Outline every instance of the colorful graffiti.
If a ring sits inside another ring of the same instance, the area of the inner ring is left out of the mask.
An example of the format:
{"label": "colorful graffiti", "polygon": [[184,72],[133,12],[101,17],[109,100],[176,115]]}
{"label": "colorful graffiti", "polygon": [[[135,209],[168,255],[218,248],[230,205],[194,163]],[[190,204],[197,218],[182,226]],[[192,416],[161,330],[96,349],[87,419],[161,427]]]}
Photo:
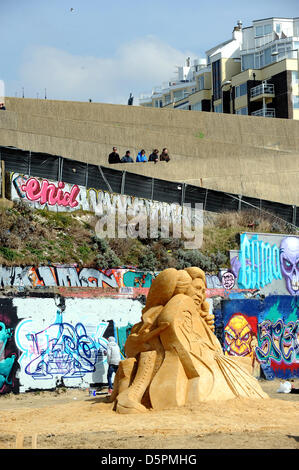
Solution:
{"label": "colorful graffiti", "polygon": [[16,373],[18,368],[17,359],[18,355],[18,351],[15,344],[13,334],[17,322],[16,309],[13,307],[11,299],[0,299],[0,394],[3,394],[11,392],[16,392],[18,388],[18,381],[16,377]]}
{"label": "colorful graffiti", "polygon": [[291,295],[299,295],[299,237],[286,237],[281,241],[280,248],[280,260],[282,275],[286,282],[287,289]]}
{"label": "colorful graffiti", "polygon": [[57,182],[57,188],[54,183],[49,183],[46,179],[41,182],[36,178],[30,177],[25,183],[21,185],[21,190],[23,194],[21,193],[16,179],[14,181],[15,187],[19,190],[20,196],[26,198],[30,201],[38,202],[41,205],[47,204],[51,206],[55,206],[56,205],[60,206],[73,208],[77,207],[79,203],[76,199],[81,189],[76,185],[72,185],[70,192],[66,191],[64,192],[65,183],[61,182]]}
{"label": "colorful graffiti", "polygon": [[98,287],[103,288],[108,287],[112,288],[133,287],[138,287],[149,288],[157,273],[145,272],[128,269],[115,269],[103,270],[92,268],[79,268],[70,266],[14,267],[6,267],[0,266],[0,287],[55,287],[59,286],[68,287]]}
{"label": "colorful graffiti", "polygon": [[299,295],[299,237],[295,236],[286,236],[274,234],[260,234],[244,233],[240,235],[240,250],[236,253],[231,250],[231,270],[236,277],[239,287],[245,289],[259,289],[266,294],[282,294]]}
{"label": "colorful graffiti", "polygon": [[261,364],[272,369],[275,375],[281,377],[285,378],[293,376],[299,376],[299,321],[298,317],[299,305],[299,301],[298,297],[283,297],[278,298],[274,297],[268,297],[265,302],[265,307],[263,312],[260,316],[258,327],[258,345],[256,349],[256,354],[258,359]]}
{"label": "colorful graffiti", "polygon": [[225,354],[234,356],[243,357],[247,356],[253,359],[255,352],[255,348],[257,345],[257,319],[254,317],[248,317],[238,312],[231,317],[224,329],[224,343],[223,347]]}
{"label": "colorful graffiti", "polygon": [[22,200],[36,208],[44,207],[53,211],[72,211],[80,209],[93,212],[101,216],[106,212],[114,214],[116,210],[125,211],[133,217],[142,211],[146,213],[149,217],[154,219],[159,216],[161,220],[165,220],[180,224],[182,217],[182,205],[157,201],[118,194],[92,188],[54,181],[49,181],[42,178],[34,178],[16,173],[10,173],[11,185],[11,200]]}
{"label": "colorful graffiti", "polygon": [[60,384],[70,387],[85,387],[93,383],[106,383],[108,370],[106,355],[108,336],[116,337],[121,350],[124,356],[124,346],[128,335],[133,325],[140,320],[141,311],[143,307],[139,300],[127,299],[96,298],[82,299],[64,298],[57,295],[53,297],[15,298],[14,303],[17,309],[19,321],[15,329],[14,340],[18,353],[20,392],[37,389],[51,389]]}
{"label": "colorful graffiti", "polygon": [[41,331],[34,332],[33,328],[32,320],[24,320],[19,323],[16,332],[16,343],[18,347],[22,352],[19,362],[24,368],[25,374],[29,375],[38,380],[50,379],[60,375],[62,379],[71,378],[81,378],[87,373],[94,372],[97,360],[104,360],[105,356],[102,352],[107,349],[108,341],[102,336],[108,327],[108,322],[100,322],[97,326],[94,336],[87,335],[86,328],[82,323],[71,324],[62,320],[62,312],[58,310],[56,321]]}
{"label": "colorful graffiti", "polygon": [[222,312],[224,324],[223,337],[223,347],[226,354],[255,359],[260,365],[267,379],[272,379],[276,377],[285,378],[299,376],[299,301],[298,297],[284,296],[270,296],[263,300],[255,300],[257,299],[223,301]]}

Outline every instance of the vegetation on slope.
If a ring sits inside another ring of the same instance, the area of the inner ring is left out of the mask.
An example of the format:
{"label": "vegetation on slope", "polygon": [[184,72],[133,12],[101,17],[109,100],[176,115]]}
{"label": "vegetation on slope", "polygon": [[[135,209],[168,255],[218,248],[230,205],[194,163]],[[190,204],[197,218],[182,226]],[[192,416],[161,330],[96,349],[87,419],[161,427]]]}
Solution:
{"label": "vegetation on slope", "polygon": [[254,231],[264,233],[297,233],[295,228],[271,215],[261,214],[257,211],[228,212],[220,214],[209,214],[205,217],[204,226],[203,244],[201,249],[192,250],[184,249],[184,241],[180,239],[167,238],[147,239],[132,238],[120,239],[100,239],[95,234],[94,228],[97,220],[94,214],[87,212],[79,211],[71,213],[58,213],[46,210],[34,210],[22,202],[18,202],[10,209],[0,208],[0,264],[8,266],[31,265],[75,264],[106,269],[121,266],[135,266],[144,270],[161,270],[169,267],[182,268],[195,265],[209,272],[217,271],[221,268],[229,267],[229,250],[239,248],[239,233],[243,231]]}

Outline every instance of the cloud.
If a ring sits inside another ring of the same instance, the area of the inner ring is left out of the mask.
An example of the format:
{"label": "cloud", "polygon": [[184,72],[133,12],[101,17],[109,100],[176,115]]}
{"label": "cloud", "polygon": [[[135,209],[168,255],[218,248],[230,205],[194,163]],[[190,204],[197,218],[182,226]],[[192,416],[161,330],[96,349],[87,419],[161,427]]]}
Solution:
{"label": "cloud", "polygon": [[46,88],[49,99],[82,100],[86,101],[90,98],[95,101],[126,104],[130,91],[135,97],[134,105],[140,93],[151,91],[152,87],[161,85],[162,81],[167,81],[174,76],[175,66],[183,64],[187,56],[195,56],[189,52],[181,52],[151,35],[137,40],[123,44],[117,49],[112,57],[80,56],[53,47],[39,46],[27,50],[25,58],[20,70],[20,78],[26,90],[26,96],[36,97],[36,93]]}

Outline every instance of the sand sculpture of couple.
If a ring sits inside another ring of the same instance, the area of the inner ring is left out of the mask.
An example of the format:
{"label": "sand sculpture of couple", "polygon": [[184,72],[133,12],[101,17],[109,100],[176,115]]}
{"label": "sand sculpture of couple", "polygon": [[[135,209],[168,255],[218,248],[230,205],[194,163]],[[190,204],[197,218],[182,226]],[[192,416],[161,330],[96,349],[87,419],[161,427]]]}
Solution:
{"label": "sand sculpture of couple", "polygon": [[109,401],[114,402],[114,410],[120,413],[142,413],[151,408],[157,410],[188,405],[210,400],[225,400],[237,397],[267,398],[256,379],[251,375],[251,365],[246,358],[224,356],[221,345],[214,333],[214,315],[209,313],[209,305],[206,299],[206,284],[204,272],[195,266],[182,270],[171,268],[162,271],[153,282],[148,294],[146,304],[142,312],[142,321],[134,325],[125,345],[126,359],[120,363],[114,382],[114,389]]}

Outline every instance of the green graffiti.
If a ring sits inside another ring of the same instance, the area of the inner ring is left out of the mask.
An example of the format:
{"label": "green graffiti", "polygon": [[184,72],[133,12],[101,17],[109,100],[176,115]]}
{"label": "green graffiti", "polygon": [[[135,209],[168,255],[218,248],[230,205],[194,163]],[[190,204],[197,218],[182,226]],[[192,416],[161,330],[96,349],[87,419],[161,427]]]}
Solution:
{"label": "green graffiti", "polygon": [[116,328],[117,332],[117,336],[118,344],[119,345],[122,356],[125,357],[124,347],[126,342],[127,338],[129,335],[133,326],[133,324],[129,323],[126,326],[122,327],[118,327]]}

